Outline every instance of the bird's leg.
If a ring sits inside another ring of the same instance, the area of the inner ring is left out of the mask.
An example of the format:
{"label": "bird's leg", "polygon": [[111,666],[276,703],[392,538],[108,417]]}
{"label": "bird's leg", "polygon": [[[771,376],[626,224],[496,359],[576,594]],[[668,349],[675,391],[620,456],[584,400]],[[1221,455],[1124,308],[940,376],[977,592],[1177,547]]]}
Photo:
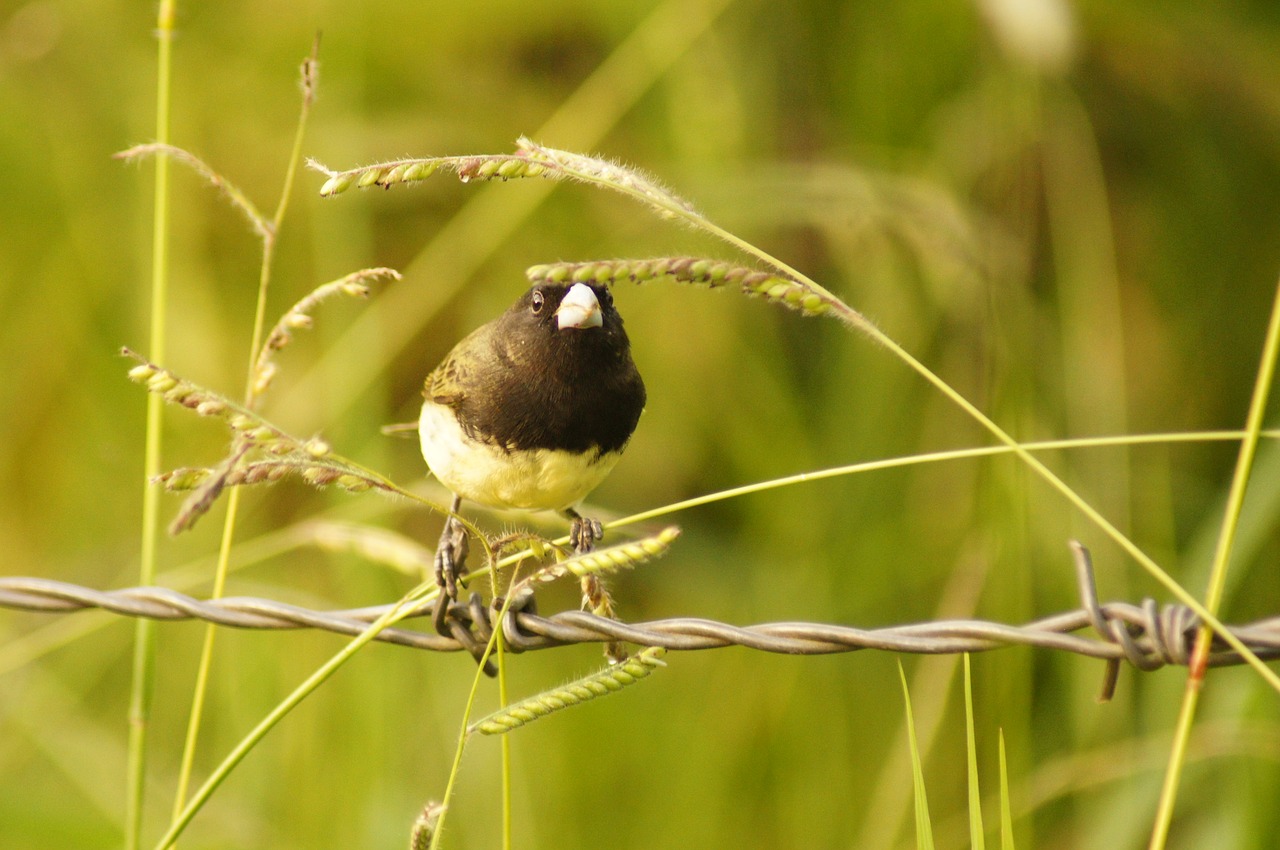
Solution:
{"label": "bird's leg", "polygon": [[[439,589],[433,613],[433,621],[437,632],[443,636],[453,638],[479,662],[484,658],[485,645],[472,631],[465,616],[459,616],[458,608],[469,608],[471,612],[470,621],[473,625],[481,622],[474,611],[483,611],[479,596],[473,592],[468,606],[456,601],[469,547],[466,529],[456,516],[461,506],[461,498],[455,495],[437,549],[434,561],[435,577]],[[491,662],[484,661],[483,671],[492,678],[498,672]]]}
{"label": "bird's leg", "polygon": [[[594,573],[582,577],[583,608],[601,617],[617,620],[613,599],[603,579]],[[595,545],[603,536],[603,525],[597,520],[581,516],[576,510],[569,508],[562,513],[571,520],[570,542],[578,554],[584,554],[593,550]],[[628,658],[628,654],[620,642],[611,640],[604,644],[604,654],[611,664],[621,663]]]}
{"label": "bird's leg", "polygon": [[458,593],[458,585],[464,569],[469,546],[466,530],[454,515],[460,510],[461,498],[455,495],[450,508],[451,514],[446,520],[435,555],[434,564],[436,581],[442,592],[442,598],[447,596],[449,600],[456,600]]}

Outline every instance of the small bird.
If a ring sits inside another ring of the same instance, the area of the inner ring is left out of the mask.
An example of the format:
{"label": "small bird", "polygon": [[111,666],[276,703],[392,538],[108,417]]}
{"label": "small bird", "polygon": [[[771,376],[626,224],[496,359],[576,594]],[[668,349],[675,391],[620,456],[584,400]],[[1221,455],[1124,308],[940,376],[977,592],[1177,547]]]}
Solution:
{"label": "small bird", "polygon": [[[570,541],[580,551],[588,551],[603,534],[600,523],[577,514],[578,505],[613,469],[634,432],[646,402],[646,389],[630,353],[630,344],[608,288],[598,284],[542,282],[531,287],[505,313],[466,336],[427,377],[418,429],[423,455],[431,471],[454,495],[451,511],[456,514],[464,500],[491,507],[557,511],[571,521]],[[467,551],[466,532],[454,517],[447,519],[435,560],[436,579],[446,595],[453,600]]]}

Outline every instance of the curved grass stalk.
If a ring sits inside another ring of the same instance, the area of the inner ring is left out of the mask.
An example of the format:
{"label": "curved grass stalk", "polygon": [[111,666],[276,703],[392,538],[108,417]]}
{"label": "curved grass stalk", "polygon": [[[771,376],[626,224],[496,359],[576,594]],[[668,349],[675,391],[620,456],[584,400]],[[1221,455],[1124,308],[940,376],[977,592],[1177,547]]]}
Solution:
{"label": "curved grass stalk", "polygon": [[254,362],[246,395],[248,406],[253,407],[258,399],[265,394],[276,372],[274,355],[292,341],[292,331],[312,327],[311,312],[324,301],[333,295],[340,294],[360,298],[367,298],[369,294],[369,283],[379,280],[400,280],[402,276],[397,271],[387,268],[372,268],[358,271],[317,287],[287,311],[273,327],[259,347],[257,356]]}
{"label": "curved grass stalk", "polygon": [[829,311],[852,328],[865,334],[888,350],[976,421],[1125,551],[1151,576],[1200,617],[1204,623],[1237,651],[1276,691],[1280,693],[1280,676],[1270,669],[1246,646],[1225,628],[1216,615],[1172,578],[1159,564],[1063,480],[971,402],[873,323],[818,283],[767,252],[711,222],[683,201],[654,190],[642,180],[618,178],[617,167],[599,160],[538,145],[522,138],[518,147],[536,161],[556,169],[568,177],[599,187],[619,192],[657,210],[666,217],[681,220],[730,244],[806,287],[829,307]]}
{"label": "curved grass stalk", "polygon": [[171,159],[179,161],[203,178],[213,187],[221,192],[229,203],[243,215],[260,238],[268,241],[272,236],[272,223],[265,218],[244,192],[199,157],[180,147],[163,142],[154,142],[131,147],[114,155],[118,159],[132,161],[154,156],[158,159]]}
{"label": "curved grass stalk", "polygon": [[[606,524],[606,528],[622,527],[688,509],[742,496],[798,484],[859,473],[899,468],[917,465],[1014,453],[1014,448],[1005,445],[949,450],[862,462],[795,474],[718,491],[634,514]],[[1212,431],[1208,432],[1179,432],[1041,441],[1021,444],[1026,451],[1045,451],[1069,449],[1128,446],[1185,442],[1227,441],[1243,439],[1245,431]],[[1261,432],[1267,438],[1280,440],[1280,429]]]}
{"label": "curved grass stalk", "polygon": [[[940,462],[967,459],[1014,453],[1013,448],[1004,445],[942,451],[862,462],[789,475],[710,493],[640,512],[605,523],[605,528],[620,528],[662,517],[685,510],[760,492],[848,475]],[[1206,432],[1180,432],[1065,439],[1025,443],[1021,446],[1028,451],[1039,451],[1195,442],[1241,440],[1244,436],[1244,431],[1210,431]],[[535,555],[530,549],[499,559],[496,566],[503,568],[524,560]],[[1280,439],[1280,430],[1262,431],[1262,436],[1271,439]],[[564,545],[568,540],[566,535],[551,541],[554,545]]]}

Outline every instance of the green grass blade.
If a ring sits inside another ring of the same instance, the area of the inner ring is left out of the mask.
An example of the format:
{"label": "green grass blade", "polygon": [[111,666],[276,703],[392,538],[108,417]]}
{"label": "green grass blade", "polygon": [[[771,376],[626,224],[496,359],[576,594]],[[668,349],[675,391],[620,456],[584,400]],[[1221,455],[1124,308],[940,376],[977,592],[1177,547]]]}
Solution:
{"label": "green grass blade", "polygon": [[898,667],[903,690],[907,727],[911,757],[913,777],[915,817],[916,823],[916,845],[919,850],[933,850],[934,844],[920,754],[916,735],[909,691],[903,668],[899,660]]}
{"label": "green grass blade", "polygon": [[964,671],[964,690],[966,717],[969,819],[971,847],[975,850],[985,850],[985,833],[982,814],[981,797],[976,752],[976,739],[973,708],[970,655],[966,652],[963,657]]}
{"label": "green grass blade", "polygon": [[1002,728],[999,733],[1000,810],[1001,814],[1001,850],[1011,850],[1015,849],[1009,791],[1006,752],[1003,732]]}

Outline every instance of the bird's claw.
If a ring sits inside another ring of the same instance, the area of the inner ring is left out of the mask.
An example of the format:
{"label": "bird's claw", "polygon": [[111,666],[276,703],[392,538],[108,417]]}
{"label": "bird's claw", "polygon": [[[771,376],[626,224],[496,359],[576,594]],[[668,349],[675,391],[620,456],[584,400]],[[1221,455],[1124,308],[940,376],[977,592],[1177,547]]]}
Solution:
{"label": "bird's claw", "polygon": [[571,545],[578,554],[584,554],[593,550],[596,542],[600,541],[604,534],[603,527],[600,521],[574,514],[571,518],[571,523],[569,537]]}
{"label": "bird's claw", "polygon": [[434,560],[435,575],[437,586],[441,588],[442,596],[452,600],[457,599],[459,585],[465,586],[462,577],[469,548],[468,538],[465,528],[451,517],[446,523],[438,545]]}

